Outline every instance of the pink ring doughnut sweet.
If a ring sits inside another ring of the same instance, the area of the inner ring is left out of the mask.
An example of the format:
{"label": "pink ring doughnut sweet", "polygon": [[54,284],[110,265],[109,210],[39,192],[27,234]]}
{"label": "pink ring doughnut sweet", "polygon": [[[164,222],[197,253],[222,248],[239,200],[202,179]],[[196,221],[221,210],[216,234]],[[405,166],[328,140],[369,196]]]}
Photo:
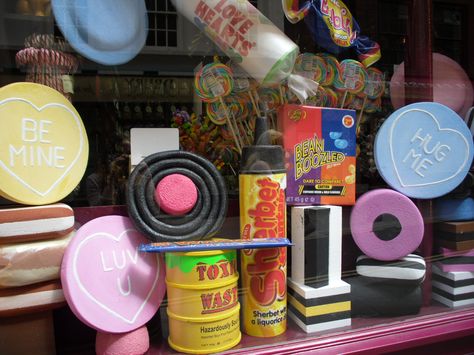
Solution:
{"label": "pink ring doughnut sweet", "polygon": [[406,196],[393,190],[387,189],[377,189],[368,192],[361,196],[357,201],[351,212],[350,221],[351,232],[354,240],[363,253],[372,258],[383,261],[388,261],[400,259],[415,251],[422,241],[424,230],[423,218],[416,205]]}

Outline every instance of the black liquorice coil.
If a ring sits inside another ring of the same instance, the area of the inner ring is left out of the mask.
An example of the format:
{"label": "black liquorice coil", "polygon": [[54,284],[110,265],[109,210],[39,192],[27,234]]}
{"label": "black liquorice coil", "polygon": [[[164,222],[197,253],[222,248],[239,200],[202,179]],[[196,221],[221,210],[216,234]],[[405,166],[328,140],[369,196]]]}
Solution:
{"label": "black liquorice coil", "polygon": [[[207,239],[213,236],[221,227],[226,216],[228,203],[226,186],[223,178],[215,166],[208,160],[198,155],[189,152],[176,150],[156,153],[147,157],[136,166],[130,175],[127,188],[127,202],[128,212],[137,229],[154,242],[196,240]],[[162,179],[171,174],[181,174],[192,180],[197,188],[198,195],[196,203],[192,210],[181,216],[172,216],[161,211],[154,198],[154,191],[156,186]]]}

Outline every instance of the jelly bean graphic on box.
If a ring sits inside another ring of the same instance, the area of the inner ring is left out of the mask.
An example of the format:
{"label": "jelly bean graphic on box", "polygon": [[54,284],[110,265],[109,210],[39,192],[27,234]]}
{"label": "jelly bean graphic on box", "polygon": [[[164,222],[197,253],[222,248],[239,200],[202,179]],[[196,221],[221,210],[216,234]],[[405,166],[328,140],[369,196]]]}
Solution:
{"label": "jelly bean graphic on box", "polygon": [[355,136],[356,118],[354,110],[315,107],[288,104],[281,107],[279,113],[279,124],[283,134],[283,143],[287,160],[287,178],[286,201],[288,205],[309,205],[320,204],[351,205],[355,204],[356,134]]}
{"label": "jelly bean graphic on box", "polygon": [[119,333],[132,331],[140,327],[150,320],[159,308],[165,292],[165,277],[164,264],[162,258],[159,254],[139,252],[139,246],[149,240],[137,231],[130,220],[126,217],[120,216],[106,216],[97,218],[83,225],[78,231],[65,252],[61,268],[61,280],[67,302],[76,316],[87,325],[102,332]]}
{"label": "jelly bean graphic on box", "polygon": [[439,197],[448,193],[458,186],[464,179],[468,172],[473,159],[473,146],[472,135],[462,118],[447,106],[432,102],[422,102],[405,106],[393,112],[383,124],[377,133],[374,148],[374,156],[378,171],[383,178],[391,187],[408,196],[414,198],[428,199]]}

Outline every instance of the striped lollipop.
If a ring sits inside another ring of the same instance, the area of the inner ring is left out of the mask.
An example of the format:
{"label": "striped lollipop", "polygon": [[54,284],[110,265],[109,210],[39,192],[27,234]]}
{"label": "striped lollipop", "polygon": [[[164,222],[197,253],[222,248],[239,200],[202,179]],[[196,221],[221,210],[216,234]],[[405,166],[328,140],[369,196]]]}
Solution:
{"label": "striped lollipop", "polygon": [[258,93],[260,100],[261,103],[264,107],[265,112],[269,111],[273,111],[277,109],[280,105],[282,100],[281,99],[280,92],[277,88],[263,87],[259,89]]}
{"label": "striped lollipop", "polygon": [[[231,131],[238,150],[240,151],[243,144],[236,132],[237,128],[234,126],[235,122],[235,118],[231,119],[228,109],[223,99],[223,98],[231,93],[233,89],[234,83],[232,70],[227,66],[217,61],[215,61],[202,67],[195,75],[194,86],[196,94],[205,102],[209,103],[218,102],[222,108],[226,122]],[[219,106],[208,106],[208,109],[211,115],[218,113],[220,109]],[[216,123],[218,120],[218,116],[212,116],[212,119],[216,119]]]}
{"label": "striped lollipop", "polygon": [[212,102],[217,101],[221,98],[229,95],[232,91],[234,83],[232,71],[228,66],[218,62],[212,62],[202,67],[196,74],[194,82],[195,91],[202,100],[206,102]]}
{"label": "striped lollipop", "polygon": [[298,56],[296,60],[294,69],[295,73],[299,74],[308,78],[312,79],[317,82],[320,82],[326,75],[326,68],[324,60],[322,58],[311,53],[303,53]]}
{"label": "striped lollipop", "polygon": [[206,110],[207,116],[214,124],[219,125],[223,125],[226,123],[227,117],[227,113],[225,108],[220,101],[215,101],[213,102],[208,102],[206,105]]}
{"label": "striped lollipop", "polygon": [[341,75],[342,71],[339,61],[333,56],[326,53],[321,53],[317,55],[324,60],[326,71],[326,75],[322,79],[319,85],[328,86],[335,86],[342,85],[342,79]]}
{"label": "striped lollipop", "polygon": [[367,75],[367,79],[365,87],[363,92],[368,98],[372,99],[376,99],[382,96],[384,91],[384,78],[383,74],[380,70],[376,68],[371,67],[366,69]]}
{"label": "striped lollipop", "polygon": [[361,92],[364,90],[367,79],[367,73],[364,66],[359,62],[355,60],[351,59],[346,59],[340,62],[342,77],[341,75],[342,81],[340,82],[335,82],[335,87],[337,90],[346,91],[349,93],[356,94]]}
{"label": "striped lollipop", "polygon": [[334,108],[338,106],[338,96],[333,90],[329,88],[325,88],[326,93],[327,97],[327,101],[326,106],[328,107],[332,107]]}

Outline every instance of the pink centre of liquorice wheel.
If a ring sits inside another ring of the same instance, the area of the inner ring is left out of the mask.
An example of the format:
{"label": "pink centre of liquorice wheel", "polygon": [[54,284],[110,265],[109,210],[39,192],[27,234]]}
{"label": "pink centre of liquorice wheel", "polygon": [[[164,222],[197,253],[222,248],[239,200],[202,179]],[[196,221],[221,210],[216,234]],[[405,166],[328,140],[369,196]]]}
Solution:
{"label": "pink centre of liquorice wheel", "polygon": [[198,194],[196,186],[192,180],[186,176],[179,174],[170,174],[162,179],[157,185],[155,191],[155,200],[161,210],[167,214],[179,216],[183,215],[192,210],[196,203]]}

